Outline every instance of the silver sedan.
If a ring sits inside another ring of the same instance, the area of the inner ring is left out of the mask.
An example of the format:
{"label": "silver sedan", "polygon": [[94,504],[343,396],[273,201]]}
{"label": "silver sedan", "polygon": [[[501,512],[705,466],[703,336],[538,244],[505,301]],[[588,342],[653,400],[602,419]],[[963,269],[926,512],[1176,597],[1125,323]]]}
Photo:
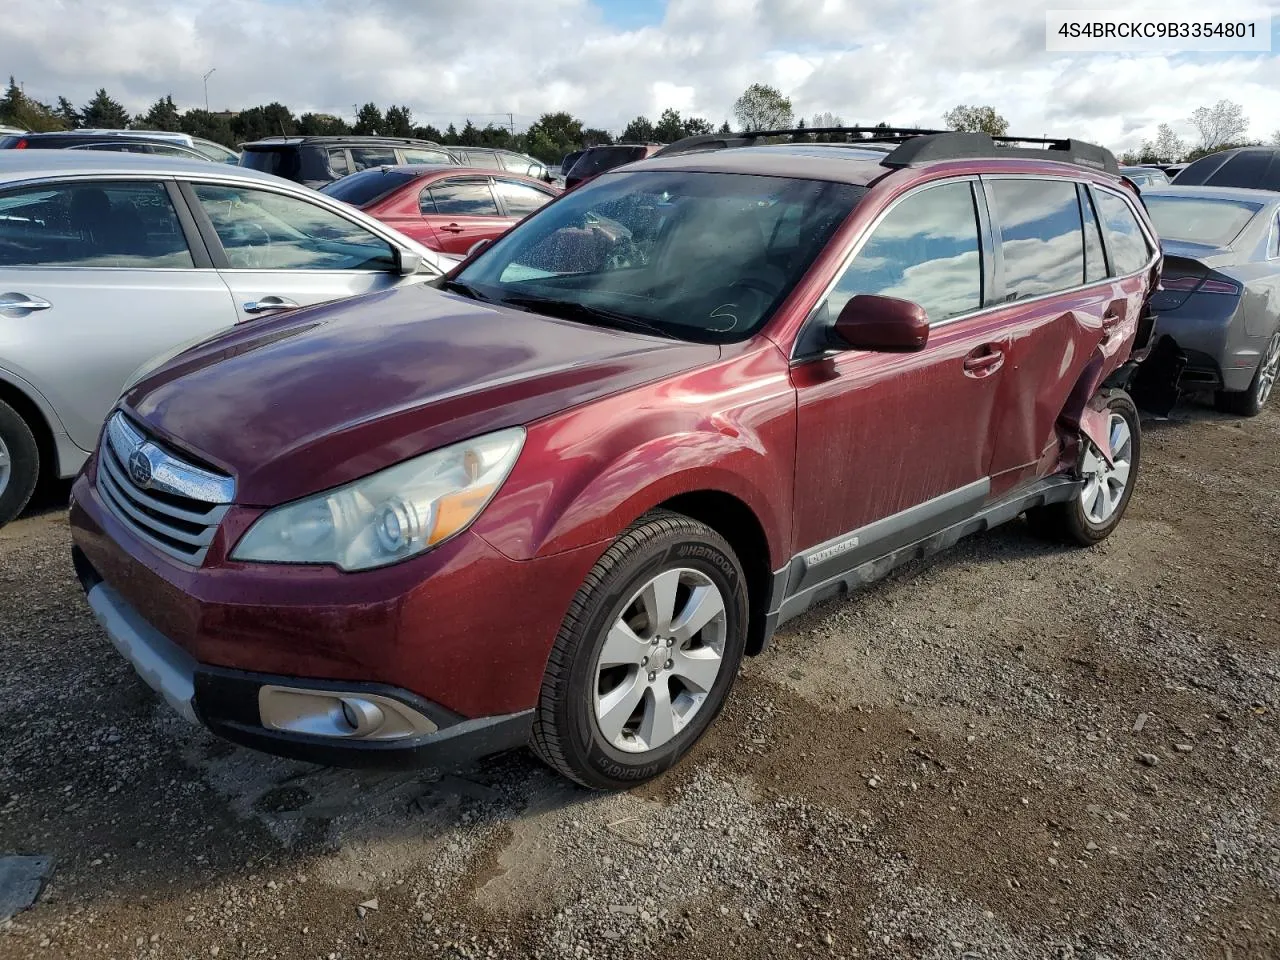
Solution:
{"label": "silver sedan", "polygon": [[40,477],[72,477],[95,444],[104,418],[132,374],[154,356],[168,354],[232,325],[300,306],[430,280],[454,263],[345,204],[288,181],[243,168],[163,157],[79,151],[0,151],[0,526],[20,513]]}

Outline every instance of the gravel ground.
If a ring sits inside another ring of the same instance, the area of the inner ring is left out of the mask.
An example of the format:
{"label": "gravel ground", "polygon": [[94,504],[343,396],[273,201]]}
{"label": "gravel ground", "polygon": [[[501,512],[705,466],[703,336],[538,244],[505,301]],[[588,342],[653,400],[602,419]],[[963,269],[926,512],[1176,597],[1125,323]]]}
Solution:
{"label": "gravel ground", "polygon": [[769,653],[747,664],[722,719],[678,771],[631,793],[595,795],[562,783],[521,752],[444,777],[335,771],[272,759],[227,745],[169,715],[110,647],[84,605],[70,571],[68,531],[56,497],[0,534],[0,853],[50,854],[56,866],[39,903],[0,927],[0,958],[636,957],[1141,958],[1280,958],[1280,404],[1243,422],[1188,404],[1169,421],[1147,423],[1144,472],[1127,518],[1109,542],[1083,552],[1032,541],[1018,522],[899,572],[847,602],[827,605],[786,626]]}

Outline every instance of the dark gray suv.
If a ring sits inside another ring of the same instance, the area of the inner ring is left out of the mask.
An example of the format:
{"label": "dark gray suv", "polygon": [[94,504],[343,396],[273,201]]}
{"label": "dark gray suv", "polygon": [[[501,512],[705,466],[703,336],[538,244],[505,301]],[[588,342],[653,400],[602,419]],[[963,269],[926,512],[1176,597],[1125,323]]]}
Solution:
{"label": "dark gray suv", "polygon": [[455,164],[459,162],[447,149],[432,141],[405,138],[349,136],[271,137],[241,145],[240,165],[278,176],[317,188],[349,174],[372,167],[388,165]]}

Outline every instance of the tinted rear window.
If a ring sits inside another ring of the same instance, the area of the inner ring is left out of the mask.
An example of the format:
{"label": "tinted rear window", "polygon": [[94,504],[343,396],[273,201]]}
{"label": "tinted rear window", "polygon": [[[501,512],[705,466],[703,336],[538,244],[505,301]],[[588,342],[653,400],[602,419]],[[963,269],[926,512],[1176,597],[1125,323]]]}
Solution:
{"label": "tinted rear window", "polygon": [[589,150],[583,154],[571,169],[570,174],[575,177],[592,176],[633,161],[643,159],[645,151],[643,147],[612,147]]}
{"label": "tinted rear window", "polygon": [[249,147],[245,149],[240,156],[239,165],[245,167],[289,179],[298,179],[301,172],[298,151],[292,148],[274,149],[262,149]]}
{"label": "tinted rear window", "polygon": [[415,179],[416,174],[397,170],[369,169],[342,178],[324,186],[321,191],[330,196],[361,208],[382,198]]}
{"label": "tinted rear window", "polygon": [[1144,198],[1148,211],[1160,238],[1221,246],[1229,245],[1261,208],[1261,204],[1237,200],[1166,196],[1148,194]]}

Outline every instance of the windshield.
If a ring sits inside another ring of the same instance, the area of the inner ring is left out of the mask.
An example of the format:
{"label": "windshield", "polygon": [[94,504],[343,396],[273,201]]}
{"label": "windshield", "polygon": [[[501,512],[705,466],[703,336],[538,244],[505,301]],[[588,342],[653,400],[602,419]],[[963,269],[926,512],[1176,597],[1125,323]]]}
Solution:
{"label": "windshield", "polygon": [[764,325],[865,193],[867,188],[848,184],[752,175],[678,171],[610,174],[564,196],[539,211],[481,253],[454,279],[480,297],[590,322],[588,311],[595,310],[602,325],[623,317],[681,338],[706,342],[730,342],[746,339]]}
{"label": "windshield", "polygon": [[1159,236],[1163,239],[1220,246],[1229,245],[1263,205],[1257,203],[1239,200],[1145,194],[1144,199]]}
{"label": "windshield", "polygon": [[386,196],[395,190],[417,178],[420,174],[413,172],[379,168],[371,168],[339,179],[323,186],[321,191],[336,199],[343,201],[357,207],[362,207]]}

